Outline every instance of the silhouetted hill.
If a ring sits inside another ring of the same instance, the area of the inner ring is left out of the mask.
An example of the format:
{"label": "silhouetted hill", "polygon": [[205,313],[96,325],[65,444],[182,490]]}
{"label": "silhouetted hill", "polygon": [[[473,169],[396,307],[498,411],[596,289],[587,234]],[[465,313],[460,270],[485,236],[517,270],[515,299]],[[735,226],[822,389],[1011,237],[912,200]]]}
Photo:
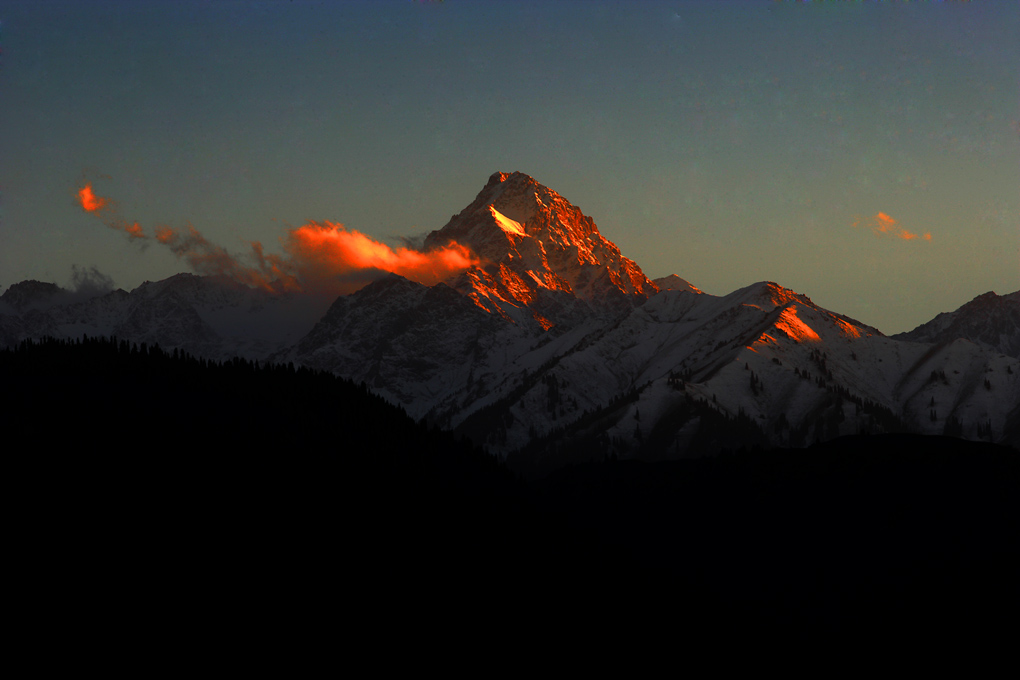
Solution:
{"label": "silhouetted hill", "polygon": [[639,566],[646,597],[659,601],[690,601],[693,587],[702,603],[712,602],[731,628],[758,637],[776,625],[801,637],[860,635],[879,640],[935,639],[1005,641],[1020,597],[1020,456],[1016,450],[949,437],[900,434],[844,437],[804,449],[749,451],[685,461],[587,463],[560,470],[544,481],[545,495],[576,531],[596,531],[602,541]]}
{"label": "silhouetted hill", "polygon": [[40,595],[39,618],[54,606],[84,627],[91,611],[129,618],[140,608],[161,612],[168,626],[214,614],[245,625],[292,619],[303,631],[341,615],[369,630],[395,621],[428,630],[438,612],[484,633],[492,623],[596,631],[661,640],[819,639],[868,638],[1005,641],[1018,598],[1020,475],[1016,450],[952,438],[903,435],[846,437],[801,450],[758,450],[684,461],[603,461],[572,465],[528,487],[486,452],[416,422],[363,387],[326,373],[244,361],[213,362],[115,340],[23,342],[0,353],[0,422],[6,441],[5,470],[13,493],[15,569]]}
{"label": "silhouetted hill", "polygon": [[454,586],[467,591],[521,570],[530,555],[540,553],[559,563],[584,556],[584,550],[547,527],[528,491],[495,457],[444,432],[415,423],[403,411],[355,384],[324,372],[240,360],[214,362],[117,339],[27,341],[0,353],[0,428],[4,432],[6,478],[16,491],[19,568],[45,584],[45,600],[89,609],[126,607],[141,592],[151,607],[166,608],[168,620],[216,600],[236,614],[304,608],[351,590],[346,607],[368,594],[383,613],[397,598],[442,593]]}

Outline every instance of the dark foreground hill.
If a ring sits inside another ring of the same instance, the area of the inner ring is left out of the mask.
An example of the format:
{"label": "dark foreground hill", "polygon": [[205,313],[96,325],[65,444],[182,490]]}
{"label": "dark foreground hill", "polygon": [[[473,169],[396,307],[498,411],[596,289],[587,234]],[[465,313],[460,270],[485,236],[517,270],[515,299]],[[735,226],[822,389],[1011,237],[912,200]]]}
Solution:
{"label": "dark foreground hill", "polygon": [[216,363],[113,340],[27,342],[0,353],[6,479],[13,490],[14,566],[34,601],[24,614],[29,624],[48,631],[67,626],[88,629],[99,611],[122,636],[186,626],[198,636],[249,630],[325,637],[353,621],[364,636],[391,626],[423,636],[439,634],[438,616],[455,630],[487,634],[494,625],[643,637],[649,640],[770,638],[902,640],[910,637],[1000,644],[1015,630],[1020,534],[1018,457],[1015,450],[945,437],[898,435],[845,438],[802,450],[755,451],[694,460],[650,463],[605,461],[568,467],[528,487],[491,456],[440,431],[425,428],[360,386],[328,374],[242,361]]}
{"label": "dark foreground hill", "polygon": [[591,530],[643,568],[644,583],[652,584],[652,595],[715,601],[731,627],[755,635],[775,628],[826,636],[853,634],[876,639],[908,639],[916,635],[964,639],[978,632],[992,640],[1015,628],[1015,606],[1020,603],[1020,458],[1015,450],[948,437],[880,435],[846,437],[800,450],[749,451],[703,459],[647,463],[628,461],[580,465],[554,474],[545,481],[546,496],[577,530]]}

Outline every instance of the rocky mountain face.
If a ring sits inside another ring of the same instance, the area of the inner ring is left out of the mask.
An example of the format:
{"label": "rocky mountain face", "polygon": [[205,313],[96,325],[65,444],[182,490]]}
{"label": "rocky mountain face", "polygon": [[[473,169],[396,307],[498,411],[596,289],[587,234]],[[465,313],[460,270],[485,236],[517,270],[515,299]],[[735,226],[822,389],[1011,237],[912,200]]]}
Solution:
{"label": "rocky mountain face", "polygon": [[899,339],[917,342],[940,343],[950,342],[958,338],[966,338],[981,345],[1016,358],[1020,358],[1020,291],[1002,296],[989,292],[979,296],[952,312],[938,314],[935,318],[911,331],[892,336]]}
{"label": "rocky mountain face", "polygon": [[330,303],[297,297],[274,296],[215,279],[184,274],[78,302],[51,284],[23,281],[0,296],[0,341],[9,346],[23,337],[109,335],[219,359],[236,355],[325,369],[365,384],[418,419],[453,429],[537,474],[573,461],[610,456],[655,459],[705,454],[752,445],[802,446],[848,434],[890,432],[945,434],[1020,445],[1020,359],[1017,352],[1019,294],[981,297],[906,334],[888,338],[874,328],[818,306],[807,297],[772,282],[759,282],[724,296],[710,296],[676,275],[650,281],[576,206],[524,174],[495,173],[471,204],[426,239],[425,250],[456,241],[473,249],[482,265],[430,287],[391,274]]}
{"label": "rocky mountain face", "polygon": [[453,240],[470,247],[483,259],[482,267],[466,271],[450,284],[480,307],[520,323],[530,318],[546,329],[558,324],[573,325],[593,313],[602,316],[624,314],[656,292],[657,288],[634,262],[624,257],[616,246],[601,235],[593,220],[557,193],[519,172],[510,174],[499,172],[492,175],[475,200],[441,229],[428,235],[425,249],[440,247]]}

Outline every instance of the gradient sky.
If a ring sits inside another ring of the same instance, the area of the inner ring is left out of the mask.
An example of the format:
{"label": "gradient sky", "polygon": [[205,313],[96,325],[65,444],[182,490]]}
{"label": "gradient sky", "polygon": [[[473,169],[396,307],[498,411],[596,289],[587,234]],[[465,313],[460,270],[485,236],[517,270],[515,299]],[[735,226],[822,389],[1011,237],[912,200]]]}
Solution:
{"label": "gradient sky", "polygon": [[709,293],[723,294],[759,280],[772,280],[811,297],[816,303],[892,333],[912,328],[991,289],[1002,295],[1020,286],[1020,2],[684,2],[479,1],[257,2],[0,0],[0,290],[27,277],[69,285],[72,267],[94,267],[124,290],[188,269],[158,244],[139,245],[82,211],[74,195],[85,179],[143,227],[193,225],[211,240],[239,253],[257,239],[273,250],[287,227],[328,219],[384,240],[436,230],[471,201],[493,171],[524,171],[580,207],[651,278],[676,273]]}

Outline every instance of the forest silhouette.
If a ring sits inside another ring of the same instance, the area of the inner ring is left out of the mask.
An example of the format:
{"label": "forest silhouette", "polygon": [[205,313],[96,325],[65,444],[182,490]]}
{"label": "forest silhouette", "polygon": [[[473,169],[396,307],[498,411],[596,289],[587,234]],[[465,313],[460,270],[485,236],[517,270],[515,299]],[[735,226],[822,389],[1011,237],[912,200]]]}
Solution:
{"label": "forest silhouette", "polygon": [[1019,600],[1016,574],[1020,572],[1020,469],[1016,450],[985,443],[905,434],[845,437],[799,450],[740,450],[689,460],[640,462],[593,455],[541,477],[524,451],[527,470],[514,469],[461,436],[424,425],[360,385],[324,372],[239,359],[218,362],[110,338],[27,341],[0,352],[0,419],[9,439],[5,459],[18,496],[16,530],[21,565],[61,606],[130,608],[139,595],[172,618],[215,600],[236,615],[253,609],[313,612],[339,600],[370,622],[398,610],[417,617],[439,608],[479,616],[554,606],[566,620],[589,626],[654,609],[681,612],[670,624],[691,634],[714,635],[722,631],[807,638],[847,634],[1005,637]]}

